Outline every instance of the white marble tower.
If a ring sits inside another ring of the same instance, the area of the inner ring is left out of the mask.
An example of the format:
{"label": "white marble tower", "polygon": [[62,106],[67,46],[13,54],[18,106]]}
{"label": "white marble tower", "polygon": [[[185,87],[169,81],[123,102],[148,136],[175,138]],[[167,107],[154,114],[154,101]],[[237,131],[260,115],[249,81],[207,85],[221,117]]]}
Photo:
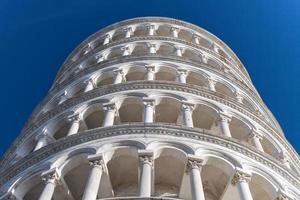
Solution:
{"label": "white marble tower", "polygon": [[252,83],[246,70],[238,58],[230,48],[214,35],[192,24],[174,19],[158,17],[142,17],[119,22],[102,29],[85,40],[72,52],[63,64],[48,94],[33,112],[21,133],[7,151],[0,162],[0,199],[39,200],[154,199],[219,200],[300,200],[300,162],[299,155],[288,142],[276,120],[263,102]]}

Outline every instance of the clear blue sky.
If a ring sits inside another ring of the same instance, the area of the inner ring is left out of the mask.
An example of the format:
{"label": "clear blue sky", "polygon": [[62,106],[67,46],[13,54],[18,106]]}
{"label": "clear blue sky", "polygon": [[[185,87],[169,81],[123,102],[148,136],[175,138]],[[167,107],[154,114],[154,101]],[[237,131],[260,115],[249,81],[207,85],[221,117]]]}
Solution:
{"label": "clear blue sky", "polygon": [[234,50],[248,70],[255,85],[265,102],[277,118],[285,132],[286,137],[300,153],[300,110],[298,106],[300,101],[300,81],[299,77],[300,71],[300,0],[294,0],[285,1],[279,0],[228,1],[174,0],[153,0],[149,1],[137,0],[79,0],[73,1],[41,0],[1,0],[0,5],[0,45],[1,77],[0,81],[1,93],[0,103],[1,107],[0,156],[19,133],[30,113],[46,94],[50,87],[56,73],[66,57],[79,43],[91,34],[105,26],[124,19],[140,16],[165,16],[181,19],[198,25],[218,36]]}

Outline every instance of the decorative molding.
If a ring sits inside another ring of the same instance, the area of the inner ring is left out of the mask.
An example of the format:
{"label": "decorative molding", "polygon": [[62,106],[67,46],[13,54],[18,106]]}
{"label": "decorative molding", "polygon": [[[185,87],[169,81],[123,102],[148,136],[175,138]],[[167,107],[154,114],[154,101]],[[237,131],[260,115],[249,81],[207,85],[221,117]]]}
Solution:
{"label": "decorative molding", "polygon": [[[225,97],[209,90],[201,87],[197,86],[186,85],[174,82],[174,83],[159,81],[154,82],[148,81],[143,81],[141,82],[130,82],[121,84],[105,86],[91,91],[83,94],[77,97],[67,100],[57,107],[43,116],[41,119],[31,126],[27,128],[24,132],[19,135],[11,147],[7,151],[7,155],[13,152],[16,148],[19,145],[26,139],[35,131],[39,129],[46,122],[62,113],[67,116],[71,114],[63,113],[64,111],[81,103],[100,97],[104,95],[122,91],[135,90],[142,89],[165,90],[179,91],[196,95],[219,102],[247,116],[257,123],[263,127],[277,139],[287,150],[291,155],[298,155],[291,147],[287,141],[278,133],[267,124],[258,116],[254,114],[244,106],[236,102],[234,98]],[[298,156],[293,156],[295,161],[298,163],[300,163]],[[1,160],[1,164],[5,162],[5,157]]]}
{"label": "decorative molding", "polygon": [[95,129],[67,137],[50,144],[28,155],[11,166],[9,172],[0,172],[0,186],[4,184],[17,175],[33,165],[38,163],[50,157],[56,156],[55,154],[67,149],[84,143],[101,139],[125,135],[135,135],[139,134],[145,136],[145,135],[152,136],[158,135],[165,136],[172,136],[182,138],[190,139],[194,141],[209,143],[223,147],[242,154],[247,157],[250,158],[275,171],[296,187],[300,187],[300,183],[298,176],[280,165],[280,162],[265,153],[259,151],[249,145],[242,145],[236,140],[207,132],[206,130],[194,128],[186,128],[181,126],[177,126],[157,123],[157,124],[132,123],[130,124]]}

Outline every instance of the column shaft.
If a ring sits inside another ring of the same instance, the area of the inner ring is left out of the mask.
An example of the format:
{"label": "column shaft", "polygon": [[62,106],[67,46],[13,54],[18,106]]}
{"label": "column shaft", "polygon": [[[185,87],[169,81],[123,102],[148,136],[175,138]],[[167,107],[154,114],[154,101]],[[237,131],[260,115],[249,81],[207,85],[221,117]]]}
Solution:
{"label": "column shaft", "polygon": [[48,181],[45,186],[39,198],[39,200],[51,200],[56,186],[55,182],[49,181]]}
{"label": "column shaft", "polygon": [[153,123],[153,116],[154,110],[152,105],[145,105],[144,120],[145,123]]}
{"label": "column shaft", "polygon": [[192,116],[191,109],[184,109],[183,112],[183,117],[184,125],[188,127],[193,127],[193,121]]}
{"label": "column shaft", "polygon": [[83,200],[96,200],[98,192],[100,185],[101,177],[103,172],[102,171],[102,167],[97,165],[93,165],[88,178],[85,189],[82,199]]}
{"label": "column shaft", "polygon": [[263,152],[264,152],[264,150],[259,138],[255,136],[254,136],[252,140],[253,140],[253,143],[257,149]]}
{"label": "column shaft", "polygon": [[237,186],[239,194],[241,200],[253,200],[252,196],[250,191],[248,182],[244,181],[239,181],[237,184]]}
{"label": "column shaft", "polygon": [[35,151],[47,145],[47,140],[46,136],[40,138],[39,139],[34,149],[34,151]]}
{"label": "column shaft", "polygon": [[139,196],[142,197],[150,197],[151,195],[151,189],[152,181],[151,183],[152,173],[152,163],[151,158],[146,158],[142,157],[141,159],[140,157],[140,172],[139,189]]}

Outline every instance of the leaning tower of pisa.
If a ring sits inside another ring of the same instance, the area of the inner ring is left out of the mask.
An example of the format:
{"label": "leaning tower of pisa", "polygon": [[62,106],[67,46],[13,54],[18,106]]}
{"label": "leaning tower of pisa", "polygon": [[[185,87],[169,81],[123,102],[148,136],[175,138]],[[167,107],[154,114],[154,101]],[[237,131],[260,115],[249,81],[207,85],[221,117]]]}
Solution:
{"label": "leaning tower of pisa", "polygon": [[0,179],[0,199],[35,200],[96,200],[147,199],[174,200],[178,199],[195,200],[300,200],[300,162],[299,155],[288,142],[276,120],[263,102],[252,83],[246,70],[233,51],[214,35],[192,24],[174,19],[158,17],[142,17],[119,22],[102,29],[85,40],[69,55],[59,71],[52,86],[44,100],[36,107],[20,134],[9,148],[1,160]]}

